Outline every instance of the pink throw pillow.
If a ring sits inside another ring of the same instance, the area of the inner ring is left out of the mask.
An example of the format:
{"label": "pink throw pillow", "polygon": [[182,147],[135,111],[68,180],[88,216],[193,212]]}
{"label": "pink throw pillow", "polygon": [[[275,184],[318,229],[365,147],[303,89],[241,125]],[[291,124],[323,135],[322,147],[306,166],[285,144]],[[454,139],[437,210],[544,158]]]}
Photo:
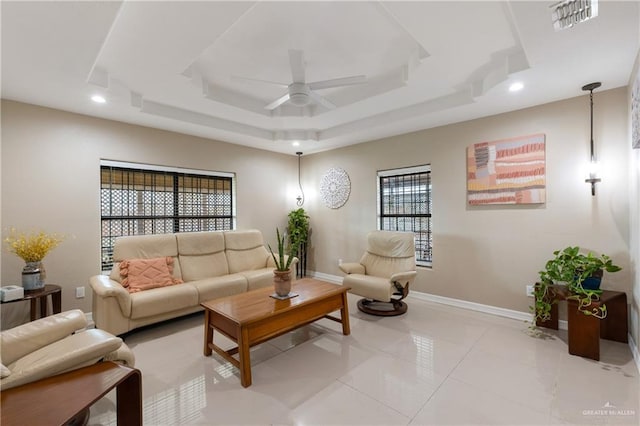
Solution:
{"label": "pink throw pillow", "polygon": [[171,257],[161,257],[163,258],[140,259],[131,259],[120,262],[120,274],[123,279],[122,284],[130,293],[133,293],[155,288],[173,285],[183,283],[183,281],[172,276],[174,259]]}

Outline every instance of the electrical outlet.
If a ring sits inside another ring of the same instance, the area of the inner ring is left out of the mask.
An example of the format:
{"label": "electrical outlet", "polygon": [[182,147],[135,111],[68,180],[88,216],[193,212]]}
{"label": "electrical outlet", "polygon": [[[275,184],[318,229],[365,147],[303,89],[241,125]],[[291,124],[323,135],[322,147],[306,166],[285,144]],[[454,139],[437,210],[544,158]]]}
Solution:
{"label": "electrical outlet", "polygon": [[338,259],[338,265],[340,265],[344,262],[343,261],[342,259]]}
{"label": "electrical outlet", "polygon": [[85,288],[83,287],[77,287],[76,290],[76,298],[84,298],[85,296]]}
{"label": "electrical outlet", "polygon": [[527,285],[526,288],[526,295],[529,297],[534,297],[534,292],[533,285]]}

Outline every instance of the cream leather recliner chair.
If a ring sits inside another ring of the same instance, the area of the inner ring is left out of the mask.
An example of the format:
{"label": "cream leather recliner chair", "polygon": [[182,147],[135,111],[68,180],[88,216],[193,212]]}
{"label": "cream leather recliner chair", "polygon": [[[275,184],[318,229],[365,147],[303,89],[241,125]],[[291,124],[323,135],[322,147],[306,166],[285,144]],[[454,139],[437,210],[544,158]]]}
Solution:
{"label": "cream leather recliner chair", "polygon": [[116,337],[102,330],[94,329],[85,330],[87,323],[84,313],[79,310],[70,310],[15,327],[0,333],[0,354],[2,359],[0,389],[4,390],[93,364],[100,361],[114,361],[133,368],[135,360],[133,353],[123,342],[121,338]]}
{"label": "cream leather recliner chair", "polygon": [[373,231],[368,234],[367,241],[367,248],[359,263],[344,263],[340,265],[341,270],[347,274],[343,280],[343,285],[351,287],[350,292],[365,297],[358,302],[358,308],[365,313],[382,316],[391,316],[400,315],[406,312],[408,306],[402,301],[408,294],[409,286],[416,277],[415,249],[414,236],[413,232]]}

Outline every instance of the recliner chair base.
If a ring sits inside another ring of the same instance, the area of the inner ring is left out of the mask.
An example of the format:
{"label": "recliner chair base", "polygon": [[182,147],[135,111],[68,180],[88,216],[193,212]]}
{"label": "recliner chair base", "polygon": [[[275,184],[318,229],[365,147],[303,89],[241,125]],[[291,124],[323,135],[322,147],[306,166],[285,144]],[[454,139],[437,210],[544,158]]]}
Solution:
{"label": "recliner chair base", "polygon": [[378,316],[397,316],[406,313],[408,305],[400,300],[393,300],[386,302],[364,298],[358,301],[357,304],[359,310],[365,313]]}

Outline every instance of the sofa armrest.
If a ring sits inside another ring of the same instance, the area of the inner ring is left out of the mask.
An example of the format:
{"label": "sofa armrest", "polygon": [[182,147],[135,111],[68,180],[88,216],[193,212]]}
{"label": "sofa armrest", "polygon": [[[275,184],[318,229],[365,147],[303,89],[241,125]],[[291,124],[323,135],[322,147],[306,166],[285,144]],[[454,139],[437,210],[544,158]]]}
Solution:
{"label": "sofa armrest", "polygon": [[[293,257],[292,261],[291,262],[289,270],[293,273],[295,273],[296,265],[299,261],[300,260],[296,257]],[[284,259],[287,260],[288,260],[288,256]]]}
{"label": "sofa armrest", "polygon": [[67,337],[76,331],[87,327],[87,321],[83,312],[76,309],[52,315],[24,324],[18,326],[0,333],[0,343],[2,350],[2,360],[5,365],[10,364],[27,354],[35,351],[52,343]]}
{"label": "sofa armrest", "polygon": [[353,263],[343,263],[339,265],[340,269],[347,274],[365,274],[365,267],[359,263],[355,263],[351,262]]}
{"label": "sofa armrest", "polygon": [[404,287],[413,281],[417,275],[417,271],[408,271],[404,272],[394,273],[390,278],[390,283],[396,283]]}
{"label": "sofa armrest", "polygon": [[74,334],[39,349],[24,356],[8,366],[11,371],[11,375],[1,380],[3,390],[24,384],[96,363],[108,354],[117,350],[122,344],[122,339],[100,330],[94,329]]}
{"label": "sofa armrest", "polygon": [[103,298],[112,297],[116,298],[122,312],[123,316],[128,317],[131,315],[131,301],[129,292],[119,283],[104,275],[90,276],[89,283],[94,293],[94,297],[99,297]]}

